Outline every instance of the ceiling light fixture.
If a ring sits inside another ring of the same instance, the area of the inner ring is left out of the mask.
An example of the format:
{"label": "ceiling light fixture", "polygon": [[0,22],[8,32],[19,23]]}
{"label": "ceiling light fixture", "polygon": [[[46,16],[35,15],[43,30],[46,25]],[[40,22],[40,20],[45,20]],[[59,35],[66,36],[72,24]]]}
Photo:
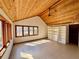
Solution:
{"label": "ceiling light fixture", "polygon": [[[48,14],[49,12],[48,16],[51,16],[51,9],[52,9],[59,4],[62,0],[58,0],[58,1],[53,4],[53,5],[49,7],[49,9]],[[55,11],[56,12],[57,12],[56,8]]]}
{"label": "ceiling light fixture", "polygon": [[49,9],[49,15],[47,16],[51,16],[50,11],[50,7]]}

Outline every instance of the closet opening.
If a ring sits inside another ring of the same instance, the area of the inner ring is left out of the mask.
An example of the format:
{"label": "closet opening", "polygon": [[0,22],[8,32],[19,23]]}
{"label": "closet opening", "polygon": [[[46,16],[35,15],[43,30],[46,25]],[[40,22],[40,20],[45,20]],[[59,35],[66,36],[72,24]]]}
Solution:
{"label": "closet opening", "polygon": [[75,24],[73,25],[69,25],[69,44],[78,45],[79,33],[79,24]]}

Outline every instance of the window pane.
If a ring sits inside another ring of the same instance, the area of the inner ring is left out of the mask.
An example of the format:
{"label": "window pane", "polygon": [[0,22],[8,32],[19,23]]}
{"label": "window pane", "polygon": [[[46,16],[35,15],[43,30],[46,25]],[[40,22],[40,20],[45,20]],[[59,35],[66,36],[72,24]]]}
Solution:
{"label": "window pane", "polygon": [[38,34],[38,27],[34,27],[34,33],[35,35]]}
{"label": "window pane", "polygon": [[28,35],[28,27],[24,27],[24,35]]}
{"label": "window pane", "polygon": [[16,31],[17,36],[22,36],[22,27],[21,26],[17,26],[16,29],[17,33]]}
{"label": "window pane", "polygon": [[29,27],[30,35],[33,35],[33,27]]}
{"label": "window pane", "polygon": [[2,22],[0,20],[0,48],[2,48],[2,38],[3,40],[2,35]]}

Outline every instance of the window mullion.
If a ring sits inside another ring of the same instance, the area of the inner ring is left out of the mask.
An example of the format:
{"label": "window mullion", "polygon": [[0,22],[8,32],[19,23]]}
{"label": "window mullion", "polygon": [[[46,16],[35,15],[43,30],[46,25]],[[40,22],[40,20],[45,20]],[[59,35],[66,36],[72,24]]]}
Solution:
{"label": "window mullion", "polygon": [[24,38],[24,26],[22,26],[22,35]]}

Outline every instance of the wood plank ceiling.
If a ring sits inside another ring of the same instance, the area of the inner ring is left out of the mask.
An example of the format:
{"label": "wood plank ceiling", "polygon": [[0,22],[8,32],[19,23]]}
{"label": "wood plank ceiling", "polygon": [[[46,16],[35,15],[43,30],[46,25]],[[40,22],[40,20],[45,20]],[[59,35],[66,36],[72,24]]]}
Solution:
{"label": "wood plank ceiling", "polygon": [[0,0],[0,6],[6,13],[13,21],[19,20],[30,17],[35,16],[39,14],[48,8],[57,1],[59,0]]}
{"label": "wood plank ceiling", "polygon": [[[49,25],[63,23],[67,23],[72,22],[76,20],[78,21],[79,18],[78,15],[79,17],[79,0],[0,0],[0,9],[1,7],[12,20],[13,21],[21,20],[27,18],[32,17],[38,15],[45,21],[45,23]],[[50,15],[52,16],[49,16],[49,6],[50,8]],[[77,17],[78,19],[76,19]],[[57,2],[58,1],[60,2]]]}
{"label": "wood plank ceiling", "polygon": [[57,5],[51,7],[50,10],[50,17],[49,14],[49,9],[48,9],[44,12],[40,14],[41,17],[45,22],[46,23],[49,25],[57,24],[68,23],[72,23],[79,22],[79,0],[64,0],[60,1]]}

